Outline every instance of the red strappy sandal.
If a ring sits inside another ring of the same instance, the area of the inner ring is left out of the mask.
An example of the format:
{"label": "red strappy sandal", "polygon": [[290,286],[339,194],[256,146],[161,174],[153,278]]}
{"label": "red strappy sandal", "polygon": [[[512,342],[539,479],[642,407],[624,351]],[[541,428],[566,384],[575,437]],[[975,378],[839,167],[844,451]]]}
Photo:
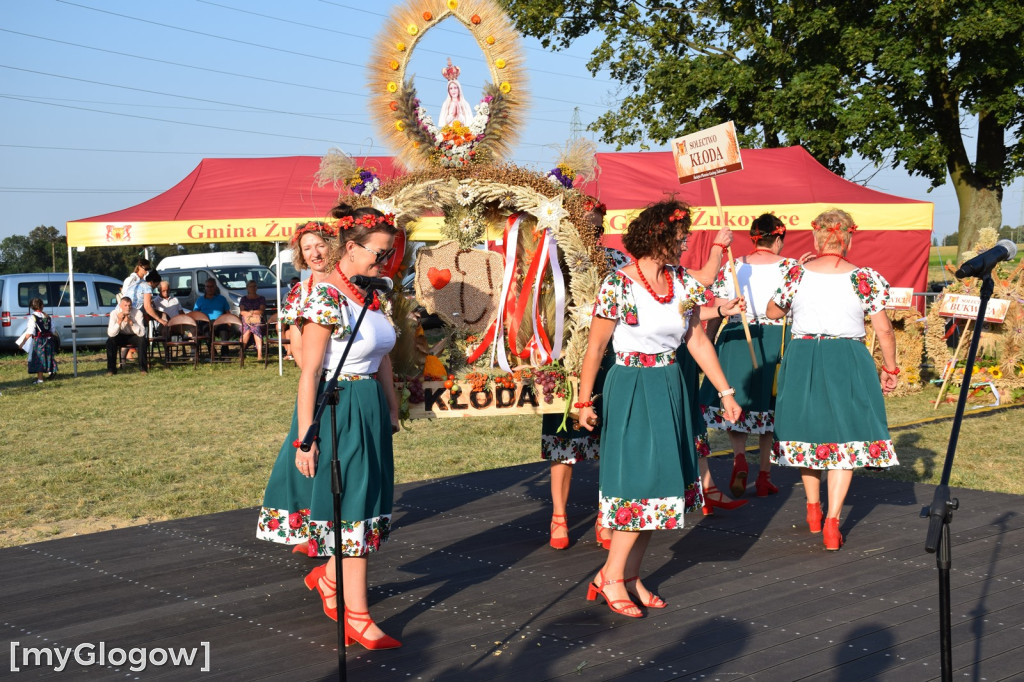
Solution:
{"label": "red strappy sandal", "polygon": [[[551,536],[549,542],[550,546],[557,550],[561,550],[565,549],[569,546],[568,527],[566,521],[566,515],[562,514],[553,514],[551,522]],[[559,528],[565,528],[567,535],[564,537],[554,538],[553,531]],[[560,521],[555,519],[563,519]]]}
{"label": "red strappy sandal", "polygon": [[326,576],[326,563],[320,565],[315,568],[304,578],[304,582],[308,589],[312,590],[315,589],[319,594],[323,602],[323,609],[326,615],[333,620],[337,622],[337,606],[329,607],[326,601],[330,598],[335,598],[337,594],[337,583]]}
{"label": "red strappy sandal", "polygon": [[[642,605],[649,608],[664,608],[668,605],[661,597],[651,592],[650,597],[645,603],[640,597],[639,592],[636,592],[635,595]],[[627,585],[632,582],[638,581],[638,575],[624,580]],[[627,590],[632,596],[635,593],[629,592],[628,587]]]}
{"label": "red strappy sandal", "polygon": [[[401,642],[385,634],[380,638],[372,640],[365,637],[365,632],[374,622],[370,617],[368,612],[355,612],[346,608],[344,612],[345,616],[345,644],[349,645],[356,642],[369,650],[375,650],[394,649],[402,646]],[[349,622],[351,620],[365,623],[358,632]]]}
{"label": "red strappy sandal", "polygon": [[[601,595],[605,600],[610,609],[614,612],[632,618],[642,618],[643,614],[631,599],[623,599],[612,601],[602,592],[607,585],[627,582],[623,579],[613,580],[603,580],[603,572],[599,572],[600,587],[592,581],[588,586],[587,601],[596,601],[597,595]],[[632,607],[639,612],[635,614],[625,612]]]}

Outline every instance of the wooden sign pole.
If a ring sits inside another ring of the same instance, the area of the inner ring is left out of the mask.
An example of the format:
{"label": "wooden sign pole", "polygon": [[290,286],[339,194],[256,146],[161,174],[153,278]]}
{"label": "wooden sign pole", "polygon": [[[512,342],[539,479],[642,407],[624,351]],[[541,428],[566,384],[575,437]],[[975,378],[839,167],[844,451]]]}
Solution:
{"label": "wooden sign pole", "polygon": [[[745,309],[741,309],[741,320],[749,350],[752,363],[753,369],[758,369],[758,365],[753,347],[751,335]],[[733,253],[730,245],[727,249],[727,255],[731,268],[733,285],[737,297],[741,295]],[[715,176],[710,178],[720,222],[720,225],[724,225],[724,215]]]}

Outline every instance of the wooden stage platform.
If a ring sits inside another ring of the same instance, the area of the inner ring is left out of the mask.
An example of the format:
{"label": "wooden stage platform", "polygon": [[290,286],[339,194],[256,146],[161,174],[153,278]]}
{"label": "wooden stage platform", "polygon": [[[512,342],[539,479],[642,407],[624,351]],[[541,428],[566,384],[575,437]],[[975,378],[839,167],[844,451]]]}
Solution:
{"label": "wooden stage platform", "polygon": [[[646,580],[670,605],[639,620],[616,616],[601,602],[585,602],[586,584],[604,560],[592,537],[598,468],[579,464],[573,483],[570,511],[572,545],[564,552],[548,548],[547,465],[539,463],[399,486],[392,540],[371,560],[371,611],[387,632],[406,643],[400,650],[373,653],[356,646],[349,648],[349,679],[356,680],[698,680],[706,681],[889,680],[904,682],[938,679],[940,673],[936,557],[923,551],[927,521],[918,517],[934,489],[859,476],[854,481],[841,527],[848,543],[840,552],[824,552],[820,537],[806,532],[802,491],[795,470],[774,469],[781,493],[708,518],[688,516],[684,531],[655,533],[648,555]],[[0,676],[9,679],[327,680],[335,677],[334,625],[300,581],[316,562],[254,538],[256,512],[247,509],[0,550],[0,620],[6,641],[0,654]],[[954,679],[991,682],[1024,678],[1024,497],[954,489],[961,506],[953,522],[952,606]],[[109,649],[209,646],[210,672],[199,672],[203,651],[192,667],[153,666],[133,673],[128,662],[86,666],[71,660],[61,673],[41,659],[25,664],[25,649],[91,644],[96,658],[100,641]],[[719,483],[728,482],[728,460],[711,463]]]}

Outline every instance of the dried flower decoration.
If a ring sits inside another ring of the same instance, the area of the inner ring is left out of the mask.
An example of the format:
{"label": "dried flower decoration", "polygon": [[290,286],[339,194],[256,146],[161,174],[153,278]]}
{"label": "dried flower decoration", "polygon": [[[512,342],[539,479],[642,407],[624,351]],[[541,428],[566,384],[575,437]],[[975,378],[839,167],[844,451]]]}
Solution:
{"label": "dried flower decoration", "polygon": [[607,208],[605,204],[592,199],[587,199],[584,203],[584,212],[594,212],[601,213],[602,215],[607,213]]}

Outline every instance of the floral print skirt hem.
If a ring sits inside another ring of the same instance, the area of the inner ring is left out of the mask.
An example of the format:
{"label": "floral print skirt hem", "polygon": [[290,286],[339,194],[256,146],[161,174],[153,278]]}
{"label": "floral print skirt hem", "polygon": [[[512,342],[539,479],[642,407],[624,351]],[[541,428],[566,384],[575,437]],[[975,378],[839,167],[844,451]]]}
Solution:
{"label": "floral print skirt hem", "polygon": [[581,461],[599,459],[599,438],[595,436],[569,437],[542,435],[541,442],[541,459],[550,461],[554,463],[567,464],[571,465]]}
{"label": "floral print skirt hem", "polygon": [[599,518],[603,527],[622,531],[670,530],[684,527],[684,513],[695,511],[702,502],[700,482],[696,480],[687,490],[684,496],[675,496],[655,498],[629,499],[599,495]]}
{"label": "floral print skirt hem", "polygon": [[[309,541],[308,555],[328,557],[334,554],[334,541],[333,522],[309,519],[309,509],[293,511],[263,507],[260,511],[257,530],[257,539],[290,545],[295,545]],[[353,522],[342,520],[341,528],[342,556],[351,557],[363,556],[378,550],[390,537],[391,514]]]}
{"label": "floral print skirt hem", "polygon": [[706,430],[704,433],[696,435],[694,439],[695,448],[698,458],[708,458],[711,454],[710,442]]}
{"label": "floral print skirt hem", "polygon": [[770,458],[773,464],[819,470],[844,469],[853,469],[866,467],[885,468],[899,465],[891,440],[880,440],[876,441],[855,441],[840,443],[814,443],[794,441],[776,441]]}
{"label": "floral print skirt hem", "polygon": [[701,409],[703,418],[707,428],[751,434],[759,434],[771,433],[774,429],[774,411],[767,411],[761,412],[744,410],[739,421],[735,423],[725,421],[722,408],[702,404]]}

